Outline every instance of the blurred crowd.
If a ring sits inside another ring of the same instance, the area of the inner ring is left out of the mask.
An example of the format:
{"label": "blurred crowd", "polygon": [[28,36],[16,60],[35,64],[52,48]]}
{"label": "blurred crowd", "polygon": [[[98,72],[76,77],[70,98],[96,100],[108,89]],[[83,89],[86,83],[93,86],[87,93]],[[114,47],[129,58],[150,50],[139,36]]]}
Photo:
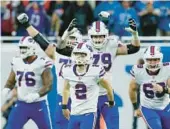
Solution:
{"label": "blurred crowd", "polygon": [[[111,34],[114,34],[120,36],[129,36],[129,33],[123,29],[128,25],[128,19],[133,17],[136,21],[138,26],[139,35],[144,36],[157,36],[155,35],[164,36],[170,36],[170,1],[151,1],[153,0],[129,1],[125,0],[119,1],[110,0],[106,1],[107,0],[99,1],[94,1],[92,6],[92,2],[86,1],[64,1],[60,0],[52,1],[47,0],[35,1],[26,1],[23,0],[19,1],[1,1],[1,36],[9,36],[14,35],[19,36],[28,35],[24,28],[20,27],[16,20],[16,18],[19,14],[24,12],[27,13],[30,19],[30,23],[42,33],[47,36],[61,36],[73,18],[76,18],[78,22],[78,27],[82,34],[86,35],[89,27],[93,21],[98,20],[102,20],[107,26]],[[98,15],[101,11],[107,11],[112,15],[107,19],[100,19]]]}

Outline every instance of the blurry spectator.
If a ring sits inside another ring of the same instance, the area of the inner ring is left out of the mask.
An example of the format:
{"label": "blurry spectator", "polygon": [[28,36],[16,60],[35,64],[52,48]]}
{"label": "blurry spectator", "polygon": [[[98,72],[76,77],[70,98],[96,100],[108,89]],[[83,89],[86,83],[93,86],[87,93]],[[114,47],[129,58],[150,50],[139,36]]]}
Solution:
{"label": "blurry spectator", "polygon": [[131,6],[131,2],[129,1],[119,1],[121,2],[121,6],[118,6],[115,8],[115,12],[117,12],[113,14],[109,21],[108,27],[110,31],[111,32],[121,37],[122,36],[130,36],[130,33],[125,30],[124,28],[128,26],[128,19],[131,18],[135,19],[135,20],[137,24],[138,27],[139,25],[139,20],[136,12],[134,8],[132,7]]}
{"label": "blurry spectator", "polygon": [[48,37],[50,30],[50,22],[48,17],[42,5],[42,2],[40,1],[32,1],[26,9],[26,13],[27,13],[30,19],[30,24],[31,24],[38,30],[43,34],[47,35]]}
{"label": "blurry spectator", "polygon": [[98,4],[94,10],[94,16],[95,20],[100,20],[98,18],[98,14],[102,11],[106,11],[110,13],[112,16],[114,12],[114,9],[118,6],[120,6],[120,2],[112,0],[106,0],[108,1],[103,1]]}
{"label": "blurry spectator", "polygon": [[70,2],[69,1],[55,0],[54,1],[44,0],[44,9],[45,9],[47,14],[50,16],[52,16],[53,12],[57,9],[63,9],[63,13],[64,11],[67,7],[68,7]]}
{"label": "blurry spectator", "polygon": [[156,1],[155,3],[155,7],[159,9],[160,10],[160,14],[158,26],[160,33],[161,36],[170,36],[170,1]]}
{"label": "blurry spectator", "polygon": [[68,8],[66,9],[62,18],[63,22],[62,26],[59,33],[60,37],[62,35],[64,31],[67,27],[72,19],[75,18],[77,19],[77,25],[80,30],[82,34],[87,34],[87,30],[88,26],[92,23],[93,19],[93,12],[91,7],[87,1],[75,1],[77,2],[72,2]]}
{"label": "blurry spectator", "polygon": [[13,11],[14,20],[15,24],[14,27],[16,31],[16,35],[19,36],[26,35],[26,33],[25,29],[20,27],[17,22],[16,17],[21,13],[25,12],[25,8],[28,6],[29,2],[30,1],[26,1],[23,0],[19,1],[12,1]]}
{"label": "blurry spectator", "polygon": [[11,36],[13,31],[14,31],[14,23],[12,15],[12,5],[10,1],[1,1],[1,35],[4,36]]}
{"label": "blurry spectator", "polygon": [[61,26],[63,22],[61,18],[64,13],[64,12],[66,9],[66,8],[69,4],[69,2],[67,1],[63,1],[58,0],[54,1],[51,1],[52,4],[51,5],[50,10],[52,11],[51,24],[51,30],[52,34],[50,35],[58,35],[60,29],[60,25]]}
{"label": "blurry spectator", "polygon": [[135,9],[137,10],[138,14],[140,17],[141,26],[141,30],[143,34],[141,35],[146,36],[156,36],[157,26],[158,22],[159,10],[155,9],[155,2],[151,1],[137,1],[134,5]]}

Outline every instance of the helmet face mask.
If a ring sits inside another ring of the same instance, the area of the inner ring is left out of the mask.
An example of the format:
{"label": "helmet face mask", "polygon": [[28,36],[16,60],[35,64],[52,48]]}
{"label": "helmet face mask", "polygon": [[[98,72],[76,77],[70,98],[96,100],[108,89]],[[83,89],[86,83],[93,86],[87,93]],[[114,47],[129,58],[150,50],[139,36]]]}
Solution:
{"label": "helmet face mask", "polygon": [[101,49],[107,42],[107,40],[109,32],[104,23],[100,21],[96,21],[95,23],[94,21],[91,27],[88,31],[88,34],[92,44],[94,47],[94,48],[99,49]]}
{"label": "helmet face mask", "polygon": [[33,37],[28,36],[27,37],[23,37],[19,42],[19,46],[20,54],[21,58],[26,59],[28,57],[35,55],[36,47],[36,42],[31,38]]}
{"label": "helmet face mask", "polygon": [[159,47],[151,46],[146,50],[146,51],[144,55],[145,65],[146,69],[148,69],[150,71],[154,72],[160,69],[162,65],[163,54],[161,53]]}
{"label": "helmet face mask", "polygon": [[[91,35],[91,39],[92,41],[96,46],[103,46],[104,40],[105,42],[105,37],[107,36],[103,35]],[[99,47],[99,48],[100,48],[101,47]]]}

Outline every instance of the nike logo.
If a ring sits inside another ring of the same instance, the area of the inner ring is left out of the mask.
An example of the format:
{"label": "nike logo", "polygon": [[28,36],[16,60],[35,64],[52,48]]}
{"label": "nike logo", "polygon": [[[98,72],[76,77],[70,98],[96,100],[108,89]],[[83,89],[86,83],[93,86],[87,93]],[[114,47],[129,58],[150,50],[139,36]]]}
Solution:
{"label": "nike logo", "polygon": [[37,111],[42,111],[44,109],[40,109]]}

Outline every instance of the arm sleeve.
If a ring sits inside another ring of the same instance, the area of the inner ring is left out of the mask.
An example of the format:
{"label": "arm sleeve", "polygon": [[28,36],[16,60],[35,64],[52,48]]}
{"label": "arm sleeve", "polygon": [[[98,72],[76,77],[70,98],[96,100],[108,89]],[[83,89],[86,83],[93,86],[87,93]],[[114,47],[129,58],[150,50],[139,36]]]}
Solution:
{"label": "arm sleeve", "polygon": [[62,49],[56,48],[56,52],[57,52],[62,55],[66,56],[71,57],[71,54],[73,49],[68,49],[66,48]]}
{"label": "arm sleeve", "polygon": [[50,43],[41,33],[39,33],[34,37],[32,38],[39,44],[41,48],[45,51],[48,46]]}

